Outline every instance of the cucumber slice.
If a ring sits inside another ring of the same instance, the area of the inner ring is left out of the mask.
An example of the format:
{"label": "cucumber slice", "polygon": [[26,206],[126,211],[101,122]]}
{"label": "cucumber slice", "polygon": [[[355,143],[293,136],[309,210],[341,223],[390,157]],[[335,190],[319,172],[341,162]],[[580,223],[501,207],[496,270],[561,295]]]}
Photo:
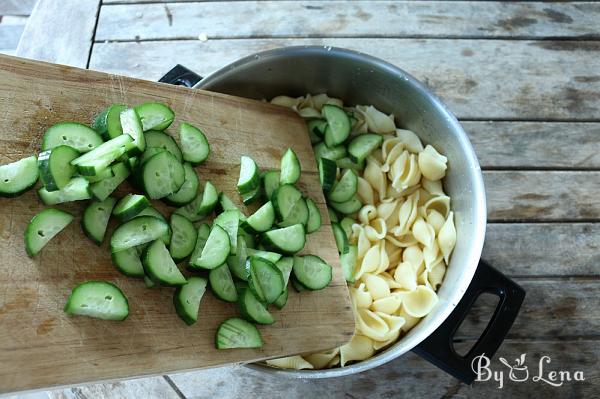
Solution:
{"label": "cucumber slice", "polygon": [[257,165],[253,159],[247,156],[242,156],[241,159],[240,169],[240,173],[237,185],[238,192],[243,195],[252,192],[258,188],[260,183],[260,179],[259,170]]}
{"label": "cucumber slice", "polygon": [[187,283],[177,288],[174,294],[173,301],[177,314],[187,325],[191,325],[197,322],[200,305],[203,296],[206,291],[207,281],[205,278],[193,276],[188,279]]}
{"label": "cucumber slice", "polygon": [[133,140],[133,148],[130,147],[130,152],[132,155],[144,153],[146,147],[146,143],[143,131],[143,126],[140,115],[138,113],[135,109],[130,108],[125,110],[120,113],[120,122],[122,127],[123,135],[129,135]]}
{"label": "cucumber slice", "polygon": [[49,150],[44,151],[39,154],[38,159],[39,176],[47,191],[56,191],[65,187],[69,182],[71,178],[76,172],[76,168],[69,163],[78,157],[80,153],[71,147],[62,145]]}
{"label": "cucumber slice", "polygon": [[81,220],[81,225],[84,232],[92,241],[98,245],[102,244],[107,228],[109,219],[114,206],[115,206],[117,199],[110,197],[102,201],[96,201],[91,203],[85,210]]}
{"label": "cucumber slice", "polygon": [[314,146],[313,149],[317,160],[321,158],[326,158],[333,161],[336,161],[343,158],[347,155],[347,150],[345,146],[341,145],[329,148],[323,141]]}
{"label": "cucumber slice", "polygon": [[[286,220],[291,214],[296,203],[302,200],[302,193],[294,186],[289,184],[280,186],[273,194],[271,200],[277,216],[280,221]],[[308,210],[306,213],[308,214]]]}
{"label": "cucumber slice", "polygon": [[295,291],[299,293],[307,290],[309,289],[302,284],[292,275],[290,279],[290,282]]}
{"label": "cucumber slice", "polygon": [[339,223],[340,227],[341,227],[348,238],[352,235],[352,225],[356,223],[357,222],[353,219],[349,217],[344,217]]}
{"label": "cucumber slice", "polygon": [[210,228],[208,224],[204,223],[199,226],[197,233],[197,237],[193,252],[190,257],[188,269],[194,270],[194,265],[195,261],[199,258],[203,250],[210,233]]}
{"label": "cucumber slice", "polygon": [[327,158],[318,158],[317,164],[319,172],[320,183],[323,191],[327,193],[332,189],[336,181],[337,167],[335,162]]}
{"label": "cucumber slice", "polygon": [[218,224],[214,223],[212,228],[205,244],[199,257],[192,260],[191,266],[195,268],[209,269],[213,269],[219,266],[225,262],[230,252],[230,240],[227,231]]}
{"label": "cucumber slice", "polygon": [[307,127],[309,131],[309,133],[312,133],[321,139],[325,137],[325,131],[328,125],[326,120],[322,119],[312,119],[307,122]]}
{"label": "cucumber slice", "polygon": [[111,240],[111,251],[116,252],[156,240],[169,233],[169,225],[164,221],[155,217],[149,216],[138,216],[120,225],[113,233]]}
{"label": "cucumber slice", "polygon": [[82,153],[90,151],[99,146],[103,143],[101,136],[94,130],[87,126],[80,123],[72,122],[62,122],[52,126],[46,130],[42,142],[42,150],[48,150],[61,145],[67,145]]}
{"label": "cucumber slice", "polygon": [[[132,216],[130,219],[126,219],[122,220],[123,223],[136,217],[147,216],[153,217],[158,219],[167,224],[167,219],[157,210],[153,206],[149,206],[137,214]],[[160,237],[163,242],[167,245],[169,245],[171,240],[172,232],[170,228],[168,228],[166,233],[165,233]],[[144,245],[148,245],[147,243]]]}
{"label": "cucumber slice", "polygon": [[69,183],[61,190],[49,192],[43,187],[38,190],[39,195],[45,205],[52,205],[67,202],[90,199],[91,196],[88,190],[89,183],[84,177],[76,177],[71,179]]}
{"label": "cucumber slice", "polygon": [[171,257],[163,241],[158,239],[148,246],[142,258],[142,261],[145,273],[147,275],[156,283],[168,286],[177,286],[185,284],[186,280]]}
{"label": "cucumber slice", "polygon": [[292,270],[293,266],[293,257],[285,257],[276,262],[275,264],[281,272],[284,280],[284,291],[277,299],[273,304],[278,308],[281,309],[284,307],[287,302],[288,296],[288,291],[287,287]]}
{"label": "cucumber slice", "polygon": [[142,167],[142,176],[144,188],[148,195],[152,199],[159,199],[172,194],[178,191],[185,181],[185,172],[182,164],[178,162],[176,158],[168,152],[165,151],[155,155],[146,162]]}
{"label": "cucumber slice", "polygon": [[340,203],[332,201],[329,201],[329,205],[334,209],[339,212],[346,215],[352,214],[359,211],[363,205],[355,194],[349,201],[344,202]]}
{"label": "cucumber slice", "polygon": [[363,134],[358,136],[357,136],[351,140],[348,146],[348,150],[350,159],[354,162],[358,163],[363,162],[370,153],[381,146],[381,144],[383,141],[383,137],[378,134]]}
{"label": "cucumber slice", "polygon": [[248,280],[247,279],[246,271],[245,267],[247,256],[248,256],[247,251],[248,250],[246,241],[240,236],[238,236],[236,254],[228,256],[227,260],[227,264],[229,268],[231,273],[236,277],[244,281]]}
{"label": "cucumber slice", "polygon": [[328,147],[332,147],[343,143],[348,137],[351,131],[351,122],[345,111],[341,108],[331,104],[327,104],[322,107],[322,113],[326,120],[328,125],[325,131],[325,142]]}
{"label": "cucumber slice", "polygon": [[230,253],[235,255],[237,248],[237,243],[238,229],[240,221],[239,218],[240,213],[237,209],[235,210],[229,210],[225,211],[218,216],[214,219],[213,224],[221,226],[225,230],[229,236],[230,248]]}
{"label": "cucumber slice", "polygon": [[156,102],[149,102],[138,105],[134,108],[139,117],[143,131],[154,130],[164,130],[171,125],[175,117],[175,115],[171,108],[162,103]]}
{"label": "cucumber slice", "polygon": [[358,253],[358,249],[356,245],[349,245],[348,252],[341,254],[340,258],[340,262],[346,282],[353,284],[355,281],[355,275],[356,265]]}
{"label": "cucumber slice", "polygon": [[80,156],[71,161],[72,165],[76,166],[81,174],[94,176],[100,173],[121,156],[134,144],[130,136],[125,135],[121,135],[102,144],[91,151]]}
{"label": "cucumber slice", "polygon": [[127,106],[122,104],[113,104],[107,108],[95,117],[92,123],[92,128],[106,140],[114,138],[123,134],[120,119],[120,113],[128,108]]}
{"label": "cucumber slice", "polygon": [[[239,232],[238,237],[238,241],[241,240],[245,241],[247,247],[248,247],[252,248],[256,246],[255,240],[255,236],[249,233],[242,229],[239,229],[238,232]],[[240,218],[241,222],[243,222],[242,218],[241,220]]]}
{"label": "cucumber slice", "polygon": [[198,192],[195,198],[188,204],[176,210],[176,213],[181,215],[193,222],[199,221],[213,212],[217,204],[219,195],[215,187],[208,180],[205,185],[203,193]]}
{"label": "cucumber slice", "polygon": [[151,130],[144,133],[146,144],[146,151],[151,148],[158,148],[163,149],[167,151],[173,155],[179,162],[183,162],[183,156],[181,150],[176,142],[174,138],[164,132],[160,131]]}
{"label": "cucumber slice", "polygon": [[29,223],[25,231],[25,248],[28,256],[33,257],[38,254],[41,249],[54,237],[68,225],[74,219],[73,215],[63,211],[50,208],[42,211],[34,216]]}
{"label": "cucumber slice", "polygon": [[182,206],[188,204],[193,201],[197,194],[199,186],[199,180],[195,170],[190,163],[183,163],[184,175],[184,182],[178,191],[162,199],[168,204],[174,206]]}
{"label": "cucumber slice", "polygon": [[288,148],[283,156],[281,161],[280,180],[281,185],[289,184],[293,184],[297,182],[300,177],[301,173],[301,168],[300,163],[295,152],[290,148]]}
{"label": "cucumber slice", "polygon": [[338,222],[339,220],[338,216],[335,210],[328,206],[327,208],[328,212],[328,217],[329,215],[330,222]]}
{"label": "cucumber slice", "polygon": [[170,220],[170,225],[172,233],[171,241],[169,247],[169,251],[173,259],[177,262],[187,257],[193,252],[197,239],[197,231],[192,222],[183,216],[176,214],[172,214]]}
{"label": "cucumber slice", "polygon": [[344,173],[338,182],[334,186],[328,194],[328,199],[335,202],[339,202],[339,203],[348,201],[356,194],[358,187],[358,178],[354,171],[347,169]]}
{"label": "cucumber slice", "polygon": [[305,287],[311,290],[319,290],[328,286],[332,279],[332,267],[319,257],[314,255],[307,255],[305,256],[298,256],[294,257],[293,272],[294,277]]}
{"label": "cucumber slice", "polygon": [[275,263],[281,259],[282,255],[278,253],[268,251],[249,248],[247,248],[247,256],[259,257],[260,258],[267,260],[272,263]]}
{"label": "cucumber slice", "polygon": [[216,210],[217,214],[227,210],[239,210],[238,208],[232,200],[223,192],[222,191],[219,195],[218,202]]}
{"label": "cucumber slice", "polygon": [[275,321],[274,317],[270,314],[265,306],[255,295],[249,288],[242,288],[240,291],[238,304],[241,315],[249,321],[261,324],[273,324]]}
{"label": "cucumber slice", "polygon": [[279,309],[283,309],[283,308],[287,302],[289,296],[289,292],[287,288],[285,288],[283,293],[277,299],[273,304],[274,305]]}
{"label": "cucumber slice", "polygon": [[253,348],[262,348],[263,342],[260,333],[254,325],[240,318],[234,317],[223,322],[219,327],[216,334],[215,343],[217,349]]}
{"label": "cucumber slice", "polygon": [[250,256],[246,262],[246,269],[249,287],[259,300],[268,304],[273,303],[283,292],[285,286],[281,271],[271,262],[263,258]]}
{"label": "cucumber slice", "polygon": [[141,161],[140,161],[142,165],[144,164],[151,158],[155,155],[159,153],[167,151],[163,148],[159,147],[149,147],[147,146],[145,150],[141,155]]}
{"label": "cucumber slice", "polygon": [[179,129],[181,147],[184,160],[195,165],[202,163],[207,159],[210,153],[210,146],[206,137],[202,131],[188,123],[180,123],[180,131]]}
{"label": "cucumber slice", "polygon": [[320,137],[317,135],[311,130],[309,130],[309,136],[311,143],[311,145],[315,145],[321,142],[321,137]]}
{"label": "cucumber slice", "polygon": [[262,198],[263,191],[261,185],[257,186],[253,191],[246,193],[242,194],[242,202],[246,205],[248,205]]}
{"label": "cucumber slice", "polygon": [[287,217],[278,223],[278,226],[283,227],[287,227],[299,223],[305,226],[307,224],[309,217],[309,210],[306,202],[304,198],[300,198],[292,207]]}
{"label": "cucumber slice", "polygon": [[145,277],[145,274],[142,262],[140,258],[140,254],[137,248],[133,247],[124,250],[112,253],[111,256],[113,263],[118,270],[125,275],[131,277]]}
{"label": "cucumber slice", "polygon": [[118,163],[111,167],[113,176],[92,184],[89,187],[89,191],[96,199],[101,201],[105,199],[116,190],[116,189],[131,173],[128,167],[123,163]]}
{"label": "cucumber slice", "polygon": [[265,195],[267,199],[271,199],[273,193],[279,186],[279,181],[280,179],[278,171],[266,171],[262,177]]}
{"label": "cucumber slice", "polygon": [[320,229],[322,223],[321,214],[319,209],[311,198],[306,198],[306,204],[308,208],[308,219],[305,225],[307,235],[308,234],[312,233]]}
{"label": "cucumber slice", "polygon": [[303,249],[305,244],[305,232],[302,224],[297,224],[295,225],[270,231],[263,234],[261,242],[268,249],[285,254],[293,254]]}
{"label": "cucumber slice", "polygon": [[134,194],[128,194],[120,199],[114,208],[113,213],[118,219],[122,221],[129,220],[140,213],[141,211],[150,206],[150,202],[148,200],[144,195]]}
{"label": "cucumber slice", "polygon": [[338,159],[336,162],[337,167],[341,169],[351,169],[355,171],[356,172],[361,172],[365,169],[365,164],[364,160],[359,162],[355,162],[353,161],[348,157],[343,157],[345,158]]}
{"label": "cucumber slice", "polygon": [[337,248],[339,253],[343,254],[347,253],[348,249],[348,245],[349,245],[347,236],[343,228],[337,223],[332,223],[332,228]]}
{"label": "cucumber slice", "polygon": [[106,320],[111,320],[120,321],[126,319],[129,313],[129,309],[128,300],[120,289],[115,285],[111,283],[103,281],[87,281],[76,286],[72,291],[64,307],[65,314],[84,316]]}
{"label": "cucumber slice", "polygon": [[[108,168],[107,168],[101,172],[97,175],[93,176],[85,176],[86,179],[91,183],[96,183],[105,179],[106,179],[110,178],[114,176],[113,167],[115,166]],[[127,166],[126,163],[125,166]]]}
{"label": "cucumber slice", "polygon": [[34,155],[26,158],[24,158],[18,161],[0,166],[0,197],[15,197],[25,192],[35,185],[38,179],[38,172],[37,159]]}
{"label": "cucumber slice", "polygon": [[156,283],[149,278],[148,276],[144,275],[143,279],[144,283],[147,288],[151,288],[156,287]]}
{"label": "cucumber slice", "polygon": [[249,234],[254,234],[268,231],[273,225],[275,221],[275,212],[271,201],[268,201],[262,206],[253,214],[240,224]]}
{"label": "cucumber slice", "polygon": [[225,263],[209,271],[209,280],[212,291],[219,299],[229,302],[236,302],[238,299],[237,291],[231,274],[228,265]]}

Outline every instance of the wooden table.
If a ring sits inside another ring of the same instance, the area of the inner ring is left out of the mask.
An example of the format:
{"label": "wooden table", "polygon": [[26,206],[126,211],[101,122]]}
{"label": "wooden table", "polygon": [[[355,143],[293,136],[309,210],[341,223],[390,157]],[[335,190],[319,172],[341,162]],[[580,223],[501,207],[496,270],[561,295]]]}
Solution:
{"label": "wooden table", "polygon": [[[18,55],[155,80],[178,62],[204,75],[252,52],[283,46],[310,44],[339,46],[366,52],[400,66],[430,86],[460,119],[474,144],[483,169],[488,199],[489,221],[483,258],[519,282],[528,292],[520,315],[492,364],[492,369],[505,371],[502,390],[494,380],[465,385],[411,353],[378,369],[342,379],[306,381],[278,379],[240,367],[209,370],[39,393],[40,397],[210,397],[348,397],[509,397],[530,396],[579,397],[600,395],[600,335],[600,133],[600,3],[437,1],[216,1],[212,2],[109,0],[41,0],[34,9],[17,50]],[[553,370],[583,371],[585,382],[565,382],[562,387],[531,381],[544,354],[553,361],[544,365],[544,375]],[[471,346],[484,325],[490,306],[482,301],[456,335],[457,346]],[[511,364],[525,352],[531,380],[522,383],[508,381],[508,370],[496,358],[503,355]]]}

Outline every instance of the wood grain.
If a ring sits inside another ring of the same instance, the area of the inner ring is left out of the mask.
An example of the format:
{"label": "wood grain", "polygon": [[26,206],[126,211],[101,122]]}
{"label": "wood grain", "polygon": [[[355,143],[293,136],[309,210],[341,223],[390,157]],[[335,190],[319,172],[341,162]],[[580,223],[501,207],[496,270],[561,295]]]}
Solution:
{"label": "wood grain", "polygon": [[[346,286],[338,262],[337,252],[330,227],[326,225],[319,234],[309,236],[305,251],[319,255],[335,266],[334,280],[328,289],[308,294],[290,293],[290,300],[284,310],[274,312],[277,323],[260,329],[266,345],[260,350],[218,351],[214,349],[214,334],[219,322],[236,314],[235,305],[222,302],[209,295],[203,300],[198,323],[188,328],[179,320],[172,307],[172,289],[147,290],[141,281],[121,276],[111,264],[107,242],[100,249],[84,237],[79,226],[79,216],[33,260],[26,257],[22,240],[26,224],[34,214],[43,208],[33,190],[18,199],[0,199],[0,263],[9,268],[0,275],[0,392],[77,383],[91,380],[119,378],[248,361],[290,353],[321,349],[341,344],[353,336],[354,324]],[[314,158],[304,123],[293,111],[259,102],[213,93],[13,58],[0,56],[0,103],[4,112],[0,121],[3,155],[0,162],[18,159],[24,154],[36,153],[44,129],[62,119],[89,122],[95,113],[112,103],[138,104],[145,101],[163,101],[172,107],[179,119],[191,122],[204,130],[212,146],[212,158],[197,170],[203,180],[210,180],[238,202],[234,184],[238,171],[239,154],[249,154],[265,169],[278,166],[282,148],[293,147],[308,172],[303,175],[300,187],[319,187]],[[118,285],[130,299],[130,317],[122,323],[109,323],[98,320],[65,316],[62,308],[71,288],[77,283],[92,279],[109,280]],[[84,203],[73,203],[60,207],[80,216]],[[327,221],[321,190],[313,192]]]}
{"label": "wood grain", "polygon": [[204,76],[244,56],[264,50],[293,45],[323,45],[349,48],[381,58],[407,71],[425,83],[446,102],[455,115],[462,119],[597,120],[600,106],[600,77],[596,65],[600,41],[538,41],[423,39],[367,39],[363,38],[325,39],[260,39],[171,41],[128,43],[96,43],[92,53],[90,68],[155,80],[172,68],[175,63],[180,63]]}
{"label": "wood grain", "polygon": [[104,5],[101,10],[96,40],[121,40],[196,39],[201,32],[212,38],[287,37],[471,37],[499,38],[524,37],[532,38],[551,35],[557,37],[600,37],[600,25],[596,23],[600,16],[600,4],[589,3],[561,4],[527,3],[429,1],[425,2],[403,1],[297,1],[291,2],[269,1],[251,1],[237,2],[219,1],[221,2],[144,4]]}
{"label": "wood grain", "polygon": [[87,67],[96,23],[96,18],[100,4],[100,0],[70,0],[65,2],[49,0],[39,0],[34,8],[21,38],[16,54],[22,57],[80,67]]}

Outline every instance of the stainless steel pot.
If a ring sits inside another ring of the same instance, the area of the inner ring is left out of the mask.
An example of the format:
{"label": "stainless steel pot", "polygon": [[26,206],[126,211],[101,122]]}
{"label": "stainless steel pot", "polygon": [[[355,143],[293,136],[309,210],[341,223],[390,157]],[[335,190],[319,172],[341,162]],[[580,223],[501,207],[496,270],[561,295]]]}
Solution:
{"label": "stainless steel pot", "polygon": [[[313,371],[296,371],[276,369],[257,364],[248,365],[255,369],[284,376],[304,378],[323,378],[349,375],[376,367],[392,360],[410,350],[414,350],[458,378],[470,383],[474,378],[470,363],[473,356],[485,352],[489,357],[495,352],[515,319],[524,296],[524,291],[513,282],[480,260],[484,240],[486,223],[486,202],[482,174],[476,155],[465,133],[457,120],[441,101],[411,75],[388,63],[362,53],[331,47],[302,46],[276,49],[248,56],[217,71],[203,79],[181,66],[175,68],[160,81],[167,82],[256,99],[268,99],[281,94],[292,96],[324,92],[331,96],[343,99],[346,104],[366,104],[395,115],[398,125],[416,132],[425,143],[429,143],[440,149],[448,158],[449,168],[444,183],[445,189],[452,199],[452,207],[456,214],[457,243],[443,283],[438,293],[440,300],[433,311],[397,343],[368,360],[342,368]],[[486,330],[472,350],[464,357],[457,355],[452,346],[452,337],[474,301],[482,292],[490,292],[500,297],[499,304]]]}

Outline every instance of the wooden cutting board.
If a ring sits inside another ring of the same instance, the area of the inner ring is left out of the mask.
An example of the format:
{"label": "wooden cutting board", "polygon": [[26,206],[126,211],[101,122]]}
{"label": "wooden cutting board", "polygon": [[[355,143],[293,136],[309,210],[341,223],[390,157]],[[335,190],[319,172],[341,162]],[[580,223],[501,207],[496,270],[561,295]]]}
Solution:
{"label": "wooden cutting board", "polygon": [[[353,334],[354,324],[348,293],[342,274],[311,147],[304,122],[292,111],[265,103],[226,95],[0,55],[0,163],[4,164],[39,152],[42,135],[53,124],[65,120],[91,123],[92,116],[113,102],[134,105],[147,101],[160,101],[168,104],[177,114],[170,132],[175,135],[180,121],[187,121],[201,128],[210,140],[212,152],[207,162],[196,168],[202,181],[209,180],[243,207],[235,190],[241,154],[252,156],[263,170],[277,169],[284,150],[291,146],[299,156],[304,171],[298,187],[320,206],[324,227],[308,237],[305,252],[321,256],[334,267],[334,280],[326,290],[297,294],[291,287],[287,307],[272,311],[276,321],[273,325],[259,327],[265,343],[261,350],[216,350],[213,345],[216,328],[225,319],[238,314],[236,306],[216,299],[212,294],[206,294],[201,304],[199,320],[194,326],[186,326],[175,313],[172,302],[173,288],[146,289],[141,280],[123,276],[112,266],[107,242],[99,248],[84,236],[79,223],[86,201],[55,206],[78,215],[76,220],[47,245],[34,260],[26,256],[23,241],[24,230],[31,217],[44,208],[34,189],[15,199],[0,198],[0,393],[29,389],[217,366],[327,349],[347,342]],[[65,316],[62,309],[70,291],[77,283],[93,279],[109,280],[121,288],[129,299],[130,315],[123,323]],[[154,205],[167,216],[174,210],[155,200]],[[111,221],[107,238],[115,226]],[[131,189],[122,187],[118,195]]]}

